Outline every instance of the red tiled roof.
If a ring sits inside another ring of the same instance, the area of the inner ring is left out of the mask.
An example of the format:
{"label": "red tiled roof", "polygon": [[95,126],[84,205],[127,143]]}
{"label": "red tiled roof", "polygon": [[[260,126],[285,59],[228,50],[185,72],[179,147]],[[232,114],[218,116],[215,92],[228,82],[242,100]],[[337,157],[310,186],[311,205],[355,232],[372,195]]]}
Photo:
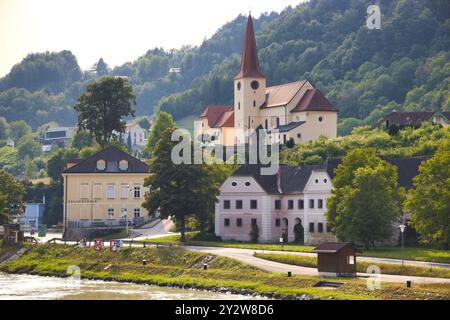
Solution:
{"label": "red tiled roof", "polygon": [[234,127],[234,111],[232,108],[231,110],[224,112],[214,125],[215,128],[228,127]]}
{"label": "red tiled roof", "polygon": [[261,78],[266,78],[261,72],[259,66],[259,62],[254,31],[252,17],[249,15],[247,23],[246,32],[240,69],[239,73],[236,75],[235,79],[246,77]]}
{"label": "red tiled roof", "polygon": [[266,108],[276,106],[280,106],[288,104],[295,96],[300,90],[307,81],[308,80],[301,80],[299,81],[293,82],[281,85],[274,86],[266,88],[266,101],[261,108]]}
{"label": "red tiled roof", "polygon": [[[208,126],[211,128],[215,126],[215,125],[222,117],[224,113],[233,109],[233,107],[231,106],[215,105],[210,105],[212,106],[207,106],[202,113],[201,112],[200,118],[202,118],[206,117],[208,122]],[[234,117],[233,120],[234,122]]]}
{"label": "red tiled roof", "polygon": [[332,111],[336,112],[338,111],[326,98],[318,89],[308,89],[300,100],[297,106],[290,112],[311,111]]}

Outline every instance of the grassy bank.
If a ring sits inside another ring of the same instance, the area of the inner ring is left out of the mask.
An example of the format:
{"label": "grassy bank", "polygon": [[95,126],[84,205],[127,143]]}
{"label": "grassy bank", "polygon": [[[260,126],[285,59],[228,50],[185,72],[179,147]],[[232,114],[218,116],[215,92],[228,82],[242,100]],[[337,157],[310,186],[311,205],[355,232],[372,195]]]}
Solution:
{"label": "grassy bank", "polygon": [[[191,232],[187,234],[187,240],[184,244],[196,246],[204,246],[223,247],[249,249],[274,251],[311,252],[316,246],[299,245],[290,243],[282,246],[279,244],[273,244],[253,243],[229,241],[211,241],[199,240],[201,237],[198,232]],[[409,260],[445,263],[450,263],[450,250],[442,250],[418,247],[406,247],[404,250],[404,259]],[[374,257],[400,259],[402,258],[401,248],[397,247],[391,247],[363,250],[363,256]],[[182,244],[179,235],[171,235],[163,237],[147,240],[159,242]]]}
{"label": "grassy bank", "polygon": [[[68,265],[76,265],[80,267],[82,277],[101,280],[121,281],[188,288],[206,289],[211,290],[226,289],[234,293],[257,293],[278,298],[295,298],[305,295],[321,298],[350,299],[450,299],[450,288],[442,288],[438,286],[416,286],[413,290],[405,288],[399,284],[384,284],[381,290],[372,291],[367,288],[365,281],[350,279],[338,279],[344,284],[340,287],[333,290],[314,287],[321,278],[306,276],[295,276],[288,278],[285,274],[272,273],[247,265],[231,259],[175,248],[125,248],[116,254],[109,251],[97,252],[91,248],[87,249],[55,244],[40,245],[16,260],[0,265],[0,271],[12,273],[25,273],[46,276],[56,276],[65,277]],[[208,260],[208,269],[203,271],[203,264]],[[143,259],[147,260],[147,265],[142,264]]]}
{"label": "grassy bank", "polygon": [[[384,263],[376,263],[376,265],[380,267],[382,274],[403,275],[427,277],[450,278],[450,269],[439,268],[435,267],[431,269],[426,267],[408,266],[407,265],[403,267],[401,265]],[[282,263],[307,267],[316,268],[317,266],[317,257],[308,257],[289,254],[273,254],[255,253],[254,256],[264,259]],[[357,261],[357,272],[366,273],[368,267],[375,264],[372,262]]]}

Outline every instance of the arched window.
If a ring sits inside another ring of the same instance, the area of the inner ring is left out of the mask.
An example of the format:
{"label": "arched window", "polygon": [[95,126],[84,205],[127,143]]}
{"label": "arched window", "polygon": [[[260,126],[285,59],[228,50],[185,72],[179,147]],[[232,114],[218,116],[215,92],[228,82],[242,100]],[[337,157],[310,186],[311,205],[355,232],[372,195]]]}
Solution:
{"label": "arched window", "polygon": [[280,120],[278,116],[276,120],[277,127],[279,127],[280,123]]}
{"label": "arched window", "polygon": [[268,121],[269,120],[265,119],[265,128],[267,131],[268,127]]}
{"label": "arched window", "polygon": [[119,163],[119,168],[121,171],[125,171],[128,170],[128,161],[126,160],[121,160]]}
{"label": "arched window", "polygon": [[103,160],[101,159],[97,161],[97,166],[96,164],[97,170],[102,171],[104,171],[106,167],[106,162]]}

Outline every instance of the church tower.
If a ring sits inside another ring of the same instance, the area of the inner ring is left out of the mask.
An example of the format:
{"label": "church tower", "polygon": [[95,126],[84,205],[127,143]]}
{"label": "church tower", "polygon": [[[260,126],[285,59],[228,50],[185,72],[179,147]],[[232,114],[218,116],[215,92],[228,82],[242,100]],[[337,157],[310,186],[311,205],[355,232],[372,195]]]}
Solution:
{"label": "church tower", "polygon": [[244,133],[245,137],[248,137],[262,122],[259,111],[261,106],[265,103],[266,97],[266,77],[261,73],[260,69],[252,18],[250,14],[247,23],[243,51],[239,73],[234,77],[234,125],[237,137],[237,143],[245,143],[249,141],[246,138],[240,137],[240,132]]}

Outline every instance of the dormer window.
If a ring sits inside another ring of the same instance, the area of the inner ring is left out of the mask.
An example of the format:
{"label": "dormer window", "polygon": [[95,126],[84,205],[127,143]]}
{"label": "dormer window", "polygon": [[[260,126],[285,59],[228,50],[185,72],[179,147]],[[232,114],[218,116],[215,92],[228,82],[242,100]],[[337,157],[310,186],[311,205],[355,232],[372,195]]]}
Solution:
{"label": "dormer window", "polygon": [[104,171],[106,168],[106,162],[103,160],[101,159],[97,161],[97,170],[102,171]]}
{"label": "dormer window", "polygon": [[125,171],[128,170],[128,161],[126,160],[121,160],[119,163],[119,168],[121,171]]}

